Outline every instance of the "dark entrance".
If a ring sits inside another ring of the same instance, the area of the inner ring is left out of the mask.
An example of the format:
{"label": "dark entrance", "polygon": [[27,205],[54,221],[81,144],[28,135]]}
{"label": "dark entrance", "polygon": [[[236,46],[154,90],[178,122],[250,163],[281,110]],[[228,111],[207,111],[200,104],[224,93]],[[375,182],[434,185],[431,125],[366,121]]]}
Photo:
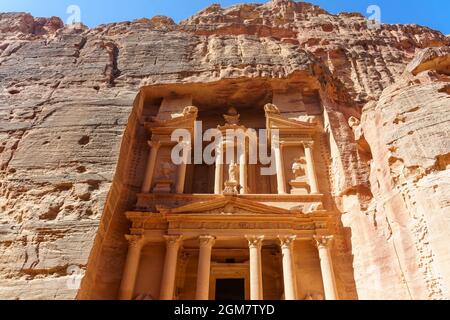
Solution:
{"label": "dark entrance", "polygon": [[216,300],[222,301],[227,300],[234,300],[241,301],[245,300],[245,279],[216,279]]}

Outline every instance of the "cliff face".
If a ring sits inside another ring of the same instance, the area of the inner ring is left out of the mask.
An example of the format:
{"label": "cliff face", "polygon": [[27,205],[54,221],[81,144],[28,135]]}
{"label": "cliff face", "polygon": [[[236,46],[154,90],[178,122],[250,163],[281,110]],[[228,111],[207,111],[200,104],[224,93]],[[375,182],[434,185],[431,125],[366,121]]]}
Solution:
{"label": "cliff face", "polygon": [[346,244],[354,257],[353,266],[358,298],[393,299],[450,298],[450,257],[447,246],[450,232],[449,207],[449,158],[450,148],[448,107],[450,103],[450,59],[449,38],[427,28],[410,25],[383,25],[379,28],[369,28],[366,19],[357,14],[332,15],[313,5],[282,0],[276,0],[263,5],[239,5],[227,9],[211,6],[177,25],[170,18],[160,17],[100,26],[91,30],[83,26],[67,27],[57,18],[43,19],[24,14],[0,14],[0,298],[20,298],[73,299],[78,293],[68,285],[67,267],[78,266],[81,273],[85,270],[96,234],[105,228],[105,221],[100,224],[105,201],[116,168],[120,145],[132,106],[140,87],[148,84],[206,82],[230,78],[286,78],[300,71],[316,77],[334,150],[330,171],[333,177],[333,194],[342,216],[342,224],[351,229],[351,243]]}
{"label": "cliff face", "polygon": [[[447,244],[450,227],[449,187],[450,169],[449,155],[450,143],[449,119],[448,111],[450,106],[449,85],[450,47],[421,50],[412,62],[408,65],[404,74],[397,78],[397,82],[384,90],[378,101],[367,104],[363,110],[361,128],[372,152],[370,181],[373,198],[365,214],[363,227],[360,214],[350,213],[343,218],[348,225],[358,226],[362,228],[351,227],[354,233],[354,250],[360,253],[355,256],[355,264],[374,271],[369,279],[361,274],[361,290],[366,298],[380,298],[384,292],[386,298],[425,299],[449,298],[449,253]],[[397,282],[390,281],[398,278]]]}

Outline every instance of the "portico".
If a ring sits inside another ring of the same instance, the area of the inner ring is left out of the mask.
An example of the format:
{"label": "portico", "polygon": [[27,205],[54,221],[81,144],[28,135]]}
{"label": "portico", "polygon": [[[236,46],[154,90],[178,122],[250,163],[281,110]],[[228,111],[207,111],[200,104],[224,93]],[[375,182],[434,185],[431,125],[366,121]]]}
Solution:
{"label": "portico", "polygon": [[[126,215],[132,223],[131,234],[127,237],[131,243],[124,275],[136,274],[136,263],[139,259],[139,250],[135,248],[138,240],[140,246],[151,243],[165,245],[164,267],[161,281],[159,299],[165,300],[178,299],[182,295],[189,295],[190,289],[184,289],[195,284],[195,291],[191,290],[192,298],[203,300],[213,299],[219,293],[215,290],[219,280],[235,279],[242,280],[245,297],[251,300],[265,300],[265,286],[274,286],[271,282],[264,281],[263,270],[274,268],[280,276],[280,299],[293,300],[299,299],[297,292],[296,270],[295,263],[302,257],[296,257],[295,246],[301,242],[316,246],[317,253],[320,257],[316,267],[322,270],[323,285],[326,299],[337,299],[337,292],[332,263],[331,239],[328,228],[328,218],[325,212],[318,211],[308,216],[283,209],[255,203],[237,196],[233,197],[221,196],[212,200],[187,205],[171,210],[150,214],[143,212],[130,212]],[[133,299],[132,290],[135,279],[131,275],[123,278],[121,289],[121,297],[125,299]],[[188,257],[196,261],[195,276],[186,274],[190,271],[182,264]],[[179,284],[191,280],[191,285]],[[269,254],[277,258],[266,259]],[[272,259],[281,263],[267,262]],[[155,230],[155,226],[160,226],[160,230]]]}
{"label": "portico", "polygon": [[351,238],[340,215],[340,203],[336,202],[334,193],[343,182],[338,161],[332,158],[327,119],[314,82],[293,82],[285,80],[243,79],[217,82],[211,85],[191,84],[174,84],[150,86],[142,88],[131,119],[133,124],[126,132],[124,140],[130,147],[121,152],[121,159],[105,210],[114,213],[115,221],[106,219],[99,229],[111,235],[101,245],[102,267],[96,275],[95,289],[121,299],[184,300],[315,300],[353,297]]}
{"label": "portico", "polygon": [[[237,109],[229,106],[218,126],[207,123],[214,131],[214,144],[208,146],[196,140],[206,130],[195,122],[204,116],[196,106],[186,106],[181,113],[167,117],[156,118],[144,123],[149,139],[149,149],[141,193],[137,194],[136,210],[125,213],[132,226],[127,237],[129,247],[119,295],[120,299],[133,299],[137,297],[149,297],[162,300],[183,299],[245,299],[250,300],[279,299],[291,300],[308,299],[338,299],[338,290],[334,272],[332,241],[334,233],[330,211],[324,209],[327,200],[317,174],[321,164],[317,160],[319,152],[321,128],[316,118],[304,115],[293,118],[283,115],[278,107],[269,103],[260,110],[258,126],[265,123],[265,136],[245,126]],[[205,155],[209,147],[214,153],[215,159],[200,159],[206,163],[196,162]],[[173,131],[184,129],[183,141],[173,138]],[[261,153],[267,146],[269,163],[263,163]],[[182,161],[178,163],[173,162],[173,151],[175,147]],[[272,173],[263,174],[263,167],[275,169]],[[255,151],[259,157],[255,159]]]}

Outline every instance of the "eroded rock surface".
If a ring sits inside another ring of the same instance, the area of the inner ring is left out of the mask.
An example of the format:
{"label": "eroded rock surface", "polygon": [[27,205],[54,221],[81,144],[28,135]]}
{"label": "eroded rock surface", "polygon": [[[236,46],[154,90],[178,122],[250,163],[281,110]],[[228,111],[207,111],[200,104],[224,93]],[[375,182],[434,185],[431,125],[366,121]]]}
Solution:
{"label": "eroded rock surface", "polygon": [[358,299],[450,298],[450,256],[448,251],[449,219],[449,120],[447,111],[450,103],[449,76],[449,38],[436,31],[413,25],[385,25],[372,30],[362,15],[345,13],[332,15],[316,6],[284,0],[276,0],[263,5],[242,5],[224,9],[215,4],[177,25],[170,18],[162,17],[105,25],[90,30],[84,26],[64,27],[59,18],[41,19],[25,14],[0,14],[0,299],[74,299],[78,292],[66,283],[74,279],[68,275],[68,268],[82,275],[85,270],[117,163],[120,144],[136,94],[141,86],[162,83],[210,82],[228,78],[284,78],[299,72],[316,76],[336,150],[330,171],[333,177],[333,194],[343,214],[342,222],[352,230],[352,242],[345,247],[354,255],[353,265]]}
{"label": "eroded rock surface", "polygon": [[[372,192],[374,196],[367,212],[367,219],[373,219],[370,229],[363,231],[357,227],[361,218],[351,214],[345,218],[354,231],[354,237],[361,240],[353,241],[355,251],[359,251],[361,256],[356,259],[355,264],[374,269],[373,283],[377,283],[376,290],[367,286],[365,296],[372,298],[381,298],[383,293],[395,300],[402,291],[404,299],[440,299],[449,297],[449,264],[450,258],[447,244],[450,227],[450,169],[450,132],[449,128],[450,118],[448,112],[450,105],[448,66],[449,53],[447,48],[426,49],[420,52],[407,68],[417,75],[407,72],[394,84],[385,90],[377,103],[371,103],[363,110],[362,127],[373,154],[370,179]],[[395,265],[391,270],[399,280],[395,285],[386,275],[387,264]],[[373,235],[372,248],[358,249],[368,235]],[[367,277],[360,280],[363,287],[366,287]],[[383,250],[376,243],[386,243]],[[380,277],[378,282],[374,277]]]}

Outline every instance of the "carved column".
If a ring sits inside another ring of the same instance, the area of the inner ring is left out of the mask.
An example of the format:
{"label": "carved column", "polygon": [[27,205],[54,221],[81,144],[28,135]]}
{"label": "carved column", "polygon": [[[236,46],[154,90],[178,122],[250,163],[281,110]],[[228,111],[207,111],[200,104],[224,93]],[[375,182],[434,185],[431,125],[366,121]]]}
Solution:
{"label": "carved column", "polygon": [[182,162],[178,167],[177,183],[176,188],[176,193],[180,194],[184,193],[186,174],[187,169],[187,165],[189,161],[190,152],[191,144],[187,142],[186,141],[183,145],[183,149]]}
{"label": "carved column", "polygon": [[223,156],[223,145],[221,142],[217,147],[216,151],[215,178],[215,189],[214,187],[215,192],[213,192],[217,195],[219,195],[223,193],[223,165],[224,161]]}
{"label": "carved column", "polygon": [[178,236],[165,236],[166,244],[166,251],[164,267],[161,283],[160,300],[171,300],[173,299],[175,283],[176,272],[178,255],[178,251],[180,247],[182,236],[176,235]]}
{"label": "carved column", "polygon": [[332,262],[330,250],[331,243],[334,237],[331,236],[314,236],[318,249],[319,253],[322,276],[325,295],[325,300],[337,300],[338,296],[335,278]]}
{"label": "carved column", "polygon": [[154,174],[157,158],[158,152],[160,147],[160,143],[159,142],[155,142],[149,141],[149,145],[151,149],[150,152],[148,159],[147,165],[144,182],[142,188],[142,193],[148,193],[150,192]]}
{"label": "carved column", "polygon": [[212,248],[215,242],[215,237],[211,236],[202,236],[199,238],[200,242],[200,248],[198,266],[197,280],[196,295],[196,300],[209,300],[209,293],[211,265],[211,256]]}
{"label": "carved column", "polygon": [[262,243],[264,239],[264,236],[246,236],[249,243],[250,259],[250,296],[251,300],[263,300],[263,294],[262,271],[262,262],[261,255]]}
{"label": "carved column", "polygon": [[275,143],[274,146],[275,158],[277,174],[277,179],[278,193],[281,194],[286,194],[286,182],[284,170],[284,166],[282,152],[282,145],[279,143]]}
{"label": "carved column", "polygon": [[282,253],[283,275],[284,282],[285,300],[297,300],[296,289],[296,279],[294,269],[293,248],[293,244],[297,236],[281,236],[279,237]]}
{"label": "carved column", "polygon": [[316,173],[314,163],[313,151],[313,147],[314,143],[312,142],[304,142],[305,155],[307,164],[307,172],[308,178],[310,185],[312,194],[318,194],[319,192]]}
{"label": "carved column", "polygon": [[248,178],[247,169],[248,169],[246,157],[246,152],[245,150],[238,156],[240,157],[239,161],[240,167],[239,173],[240,177],[239,178],[241,187],[240,192],[240,194],[247,194],[248,190],[248,184],[247,180]]}
{"label": "carved column", "polygon": [[140,260],[141,251],[143,244],[143,237],[134,235],[126,235],[126,240],[127,238],[129,244],[127,256],[123,273],[119,295],[119,300],[132,300],[134,291],[137,274]]}

